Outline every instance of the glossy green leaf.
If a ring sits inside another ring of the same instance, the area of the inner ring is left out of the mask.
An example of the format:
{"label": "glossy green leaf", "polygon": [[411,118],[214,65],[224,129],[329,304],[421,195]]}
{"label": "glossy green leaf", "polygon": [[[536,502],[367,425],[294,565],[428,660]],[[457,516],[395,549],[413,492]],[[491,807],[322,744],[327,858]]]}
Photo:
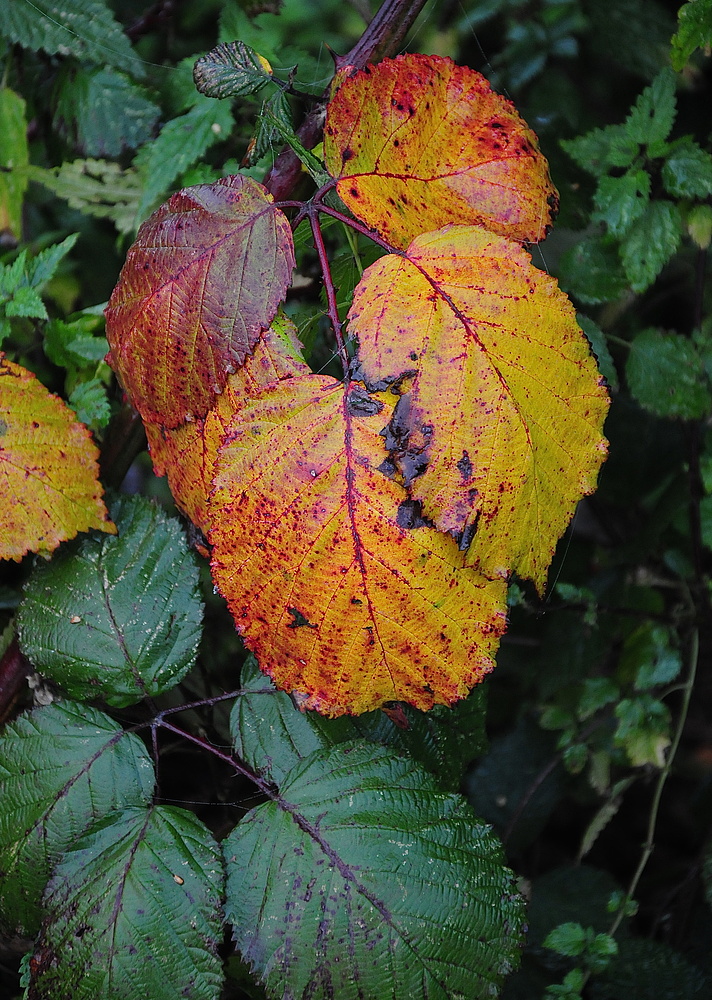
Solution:
{"label": "glossy green leaf", "polygon": [[134,735],[125,733],[115,721],[93,708],[66,702],[40,707],[9,724],[0,740],[0,866],[0,923],[29,937],[39,929],[41,894],[60,854],[93,824],[114,810],[147,804],[153,791],[154,779],[153,766],[142,742]]}
{"label": "glossy green leaf", "polygon": [[678,30],[672,39],[671,48],[671,60],[673,68],[677,71],[682,70],[692,54],[696,49],[712,46],[712,0],[690,0],[681,6],[678,12]]}
{"label": "glossy green leaf", "polygon": [[29,150],[27,138],[27,123],[25,113],[25,102],[22,96],[3,86],[0,90],[0,134],[2,141],[0,148],[0,233],[9,233],[18,243],[22,235],[22,211],[24,196],[28,182],[26,168],[29,161]]}
{"label": "glossy green leaf", "polygon": [[112,506],[119,536],[109,539],[95,535],[64,551],[50,563],[38,564],[30,579],[17,617],[22,649],[40,671],[62,686],[72,697],[82,699],[102,697],[108,704],[120,707],[163,692],[178,683],[195,662],[203,607],[198,594],[198,570],[178,520],[166,516],[157,506],[140,497],[120,497]]}
{"label": "glossy green leaf", "polygon": [[484,747],[485,688],[480,686],[452,708],[438,705],[426,713],[395,703],[392,708],[336,718],[328,718],[314,711],[299,711],[286,693],[277,691],[269,678],[259,670],[255,658],[250,656],[241,671],[241,693],[231,711],[230,728],[238,755],[257,770],[279,784],[291,769],[311,753],[350,740],[361,738],[408,754],[438,777],[441,788],[458,791],[465,767]]}
{"label": "glossy green leaf", "polygon": [[639,333],[632,342],[626,365],[626,377],[631,394],[645,408],[658,416],[687,419],[700,419],[712,409],[712,398],[709,381],[706,376],[702,360],[693,341],[679,334],[655,329],[647,329]]}
{"label": "glossy green leaf", "polygon": [[592,216],[592,221],[605,222],[611,235],[621,236],[643,212],[649,201],[650,185],[650,175],[644,170],[630,170],[621,177],[610,176],[604,177],[600,180],[594,199],[595,210]]}
{"label": "glossy green leaf", "polygon": [[41,49],[51,54],[73,55],[79,60],[123,69],[138,77],[144,76],[143,63],[133,51],[129,39],[104,0],[9,0],[1,4],[0,34],[14,42],[33,50]]}
{"label": "glossy green leaf", "polygon": [[192,814],[179,808],[161,806],[149,809],[128,808],[92,828],[61,857],[43,900],[47,913],[34,951],[29,996],[32,1000],[58,1000],[59,996],[82,1000],[175,1000],[178,996],[195,1000],[218,1000],[223,979],[217,947],[222,938],[221,898],[223,877],[221,853],[207,828]]}
{"label": "glossy green leaf", "polygon": [[662,179],[668,193],[675,197],[704,199],[712,195],[712,155],[704,150],[690,138],[686,137],[675,143],[665,161],[662,171]]}
{"label": "glossy green leaf", "polygon": [[226,839],[227,879],[226,915],[233,925],[237,947],[266,985],[268,997],[298,1000],[372,1000],[398,996],[427,997],[433,1000],[490,998],[517,960],[524,911],[503,861],[500,845],[489,828],[477,820],[459,796],[437,792],[433,780],[417,765],[371,743],[352,742],[312,753],[283,779],[278,800],[254,808]]}
{"label": "glossy green leaf", "polygon": [[681,237],[681,219],[676,205],[667,200],[657,200],[650,203],[628,231],[621,245],[621,259],[633,290],[639,293],[645,290],[653,281],[678,248]]}
{"label": "glossy green leaf", "polygon": [[256,93],[268,82],[272,79],[272,70],[268,61],[248,45],[240,41],[221,43],[195,62],[193,77],[198,91],[210,98],[232,98]]}
{"label": "glossy green leaf", "polygon": [[676,117],[676,78],[671,69],[667,68],[660,72],[650,86],[646,88],[638,98],[625,123],[626,130],[631,139],[638,144],[648,146],[664,142],[669,134]]}
{"label": "glossy green leaf", "polygon": [[101,67],[85,70],[71,67],[62,75],[58,89],[55,123],[63,134],[87,157],[116,157],[126,149],[133,149],[150,139],[161,112],[159,107],[149,100],[144,91],[133,83],[127,76],[108,67]]}

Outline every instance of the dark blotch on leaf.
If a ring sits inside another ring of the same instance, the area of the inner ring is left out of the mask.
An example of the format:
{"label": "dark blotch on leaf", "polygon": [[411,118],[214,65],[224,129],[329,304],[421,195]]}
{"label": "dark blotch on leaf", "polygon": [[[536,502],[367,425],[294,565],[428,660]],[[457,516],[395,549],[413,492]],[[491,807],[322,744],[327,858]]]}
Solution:
{"label": "dark blotch on leaf", "polygon": [[289,614],[293,616],[293,621],[286,627],[293,629],[301,627],[307,627],[317,629],[317,625],[313,624],[296,608],[292,607],[288,607],[287,610]]}
{"label": "dark blotch on leaf", "polygon": [[402,502],[399,506],[396,518],[397,525],[406,530],[413,530],[425,526],[433,527],[432,522],[422,516],[422,509],[420,501],[409,499]]}
{"label": "dark blotch on leaf", "polygon": [[361,415],[370,416],[379,413],[383,408],[383,404],[356,388],[350,395],[347,404],[349,413],[356,416]]}
{"label": "dark blotch on leaf", "polygon": [[467,451],[463,450],[462,458],[458,461],[456,466],[464,482],[470,481],[472,477],[473,467]]}

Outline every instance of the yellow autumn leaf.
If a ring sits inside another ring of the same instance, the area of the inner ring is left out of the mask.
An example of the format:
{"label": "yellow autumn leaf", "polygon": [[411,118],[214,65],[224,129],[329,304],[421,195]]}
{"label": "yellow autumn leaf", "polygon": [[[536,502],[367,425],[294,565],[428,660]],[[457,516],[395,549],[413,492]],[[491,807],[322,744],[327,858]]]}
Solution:
{"label": "yellow autumn leaf", "polygon": [[393,383],[402,393],[385,437],[393,476],[399,476],[437,528],[456,537],[471,564],[490,577],[507,577],[512,571],[533,580],[541,591],[556,542],[568,524],[578,499],[595,489],[598,471],[607,451],[602,429],[609,400],[587,340],[576,323],[574,308],[552,277],[533,267],[528,253],[517,244],[478,227],[450,226],[415,239],[404,254],[384,256],[369,268],[357,288],[349,316],[349,331],[358,338],[360,364],[356,372],[371,388],[382,389]]}
{"label": "yellow autumn leaf", "polygon": [[377,470],[384,457],[381,430],[390,418],[394,399],[372,397],[361,387],[310,374],[270,384],[238,404],[216,464],[217,473],[210,508],[213,578],[224,595],[246,644],[279,686],[295,692],[303,705],[330,715],[365,712],[395,699],[425,709],[463,697],[493,666],[492,659],[505,626],[505,581],[490,581],[466,567],[454,541],[426,525],[403,488]]}

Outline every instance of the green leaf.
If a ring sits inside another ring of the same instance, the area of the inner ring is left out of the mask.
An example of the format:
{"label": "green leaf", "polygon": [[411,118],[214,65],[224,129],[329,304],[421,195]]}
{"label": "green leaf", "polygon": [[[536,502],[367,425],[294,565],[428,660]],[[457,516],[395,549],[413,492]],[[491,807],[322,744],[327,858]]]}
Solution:
{"label": "green leaf", "polygon": [[59,197],[67,200],[70,206],[92,216],[111,219],[120,233],[130,233],[137,227],[139,219],[139,207],[143,191],[143,181],[136,171],[131,169],[123,170],[118,164],[102,160],[88,159],[64,163],[60,167],[48,169],[30,166],[30,178],[41,184]]}
{"label": "green leaf", "polygon": [[626,378],[630,391],[639,404],[651,412],[664,417],[694,420],[703,418],[712,408],[712,396],[700,354],[692,340],[679,334],[653,329],[647,329],[639,333],[632,342],[626,365]]}
{"label": "green leaf", "polygon": [[71,997],[76,1000],[174,1000],[178,997],[191,997],[195,1000],[218,1000],[223,977],[217,947],[222,938],[221,898],[223,875],[219,848],[206,827],[191,813],[174,807],[160,806],[149,809],[132,807],[107,818],[81,837],[59,861],[43,901],[47,914],[33,956],[30,996],[37,998]]}
{"label": "green leaf", "polygon": [[615,236],[622,236],[628,229],[634,220],[640,217],[649,201],[650,187],[650,175],[643,169],[629,171],[621,177],[608,176],[601,178],[594,199],[595,210],[591,217],[592,221],[605,222],[610,233]]}
{"label": "green leaf", "polygon": [[657,686],[671,683],[679,674],[682,668],[682,662],[679,650],[673,644],[673,636],[669,629],[660,624],[645,622],[633,631],[625,640],[619,662],[619,670],[622,676],[631,678],[637,691],[647,690]]}
{"label": "green leaf", "polygon": [[28,284],[35,288],[40,288],[53,278],[61,262],[74,246],[79,237],[79,233],[73,233],[60,243],[46,248],[28,261],[26,269],[26,279]]}
{"label": "green leaf", "polygon": [[17,288],[10,299],[4,305],[5,316],[27,317],[47,319],[48,315],[44,304],[36,289],[26,285]]}
{"label": "green leaf", "polygon": [[562,255],[559,264],[559,276],[561,287],[584,303],[597,304],[619,298],[628,289],[628,282],[622,268],[616,243],[609,237],[592,236],[584,239]]}
{"label": "green leaf", "polygon": [[249,162],[254,163],[267,153],[274,144],[281,143],[281,136],[285,130],[293,133],[293,126],[290,106],[286,95],[282,90],[278,90],[270,99],[263,104],[262,109],[257,119],[253,145],[248,148]]}
{"label": "green leaf", "polygon": [[0,920],[5,926],[29,937],[39,930],[41,893],[59,856],[88,827],[114,810],[147,804],[153,791],[154,778],[152,762],[139,738],[124,732],[116,722],[93,708],[70,703],[55,703],[35,710],[10,723],[0,739],[0,839]]}
{"label": "green leaf", "polygon": [[145,499],[124,496],[111,505],[119,536],[92,536],[63,551],[52,562],[36,565],[18,613],[18,628],[23,651],[40,671],[79,699],[102,697],[111,706],[122,707],[175,686],[195,663],[203,607],[198,594],[198,570],[179,522]]}
{"label": "green leaf", "polygon": [[29,149],[27,139],[27,123],[25,113],[25,100],[13,91],[3,87],[0,91],[0,135],[2,139],[0,146],[0,233],[10,233],[18,243],[22,236],[22,211],[24,196],[28,183],[26,168],[29,162]]}
{"label": "green leaf", "polygon": [[662,177],[666,191],[674,197],[703,199],[712,195],[712,155],[704,150],[688,136],[673,144],[663,166]]}
{"label": "green leaf", "polygon": [[0,6],[0,34],[14,42],[33,50],[41,49],[51,54],[73,55],[81,62],[89,61],[99,65],[107,65],[128,71],[137,78],[145,75],[141,59],[133,52],[128,38],[108,7],[102,0],[12,0],[5,0]]}
{"label": "green leaf", "polygon": [[621,259],[633,290],[639,293],[645,290],[654,280],[663,267],[677,250],[681,237],[681,221],[679,211],[673,203],[665,200],[657,200],[650,203],[642,214],[633,224],[621,244]]}
{"label": "green leaf", "polygon": [[625,938],[620,942],[618,955],[610,962],[602,976],[596,978],[596,1000],[684,1000],[708,1000],[710,993],[710,977],[680,953],[664,943],[642,938]]}
{"label": "green leaf", "polygon": [[656,77],[650,86],[642,92],[626,120],[625,127],[630,138],[641,145],[648,146],[661,143],[668,137],[676,116],[676,77],[671,69],[665,68]]}
{"label": "green leaf", "polygon": [[91,314],[83,313],[74,319],[67,321],[55,319],[48,322],[43,329],[45,354],[54,364],[69,369],[79,369],[94,365],[102,360],[108,352],[108,344],[104,336],[93,336],[94,331],[103,328],[101,318]]}
{"label": "green leaf", "polygon": [[593,353],[596,358],[600,371],[609,386],[614,389],[618,388],[618,376],[616,368],[608,347],[605,334],[594,321],[584,314],[577,313],[577,321],[589,341]]}
{"label": "green leaf", "polygon": [[583,136],[568,140],[561,140],[561,146],[575,161],[579,166],[595,176],[603,175],[611,168],[626,168],[630,166],[639,153],[638,143],[630,137],[624,125],[612,125],[599,129],[595,129]]}
{"label": "green leaf", "polygon": [[99,378],[93,378],[78,384],[69,395],[69,404],[75,411],[79,420],[93,430],[102,430],[107,426],[111,415],[111,409],[107,393],[107,388]]}
{"label": "green leaf", "polygon": [[133,149],[150,139],[161,112],[159,107],[147,98],[144,91],[123,74],[109,68],[95,68],[88,71],[70,65],[61,76],[58,88],[55,124],[60,132],[79,148],[86,157],[116,157],[126,149]]}
{"label": "green leaf", "polygon": [[690,0],[681,6],[678,12],[678,29],[671,42],[671,61],[674,70],[681,71],[694,51],[699,48],[707,48],[712,46],[712,0]]}
{"label": "green leaf", "polygon": [[227,138],[233,125],[230,102],[216,102],[203,97],[190,111],[166,123],[156,139],[141,148],[135,157],[134,164],[143,178],[144,188],[139,207],[139,218],[144,218],[183,172],[205,154],[212,145]]}
{"label": "green leaf", "polygon": [[478,822],[459,796],[437,792],[433,780],[419,766],[370,743],[349,743],[313,753],[286,776],[277,799],[251,810],[224,842],[228,874],[226,914],[234,926],[236,945],[266,986],[269,997],[318,1000],[381,1000],[385,996],[426,997],[435,1000],[490,998],[517,960],[523,920],[522,901],[513,890],[511,875],[503,865],[500,845],[487,826]]}
{"label": "green leaf", "polygon": [[272,80],[272,70],[268,61],[251,47],[240,40],[227,43],[221,43],[195,62],[193,74],[194,82],[199,92],[210,98],[233,98],[257,93],[264,85]]}
{"label": "green leaf", "polygon": [[586,931],[579,923],[567,922],[557,926],[548,934],[543,943],[543,947],[556,951],[565,956],[573,957],[581,955],[585,949],[587,937]]}
{"label": "green leaf", "polygon": [[614,714],[619,721],[614,737],[615,744],[624,748],[633,766],[652,765],[662,769],[665,762],[665,752],[670,743],[669,733],[670,717],[668,709],[662,702],[647,694],[643,694],[635,698],[622,699],[615,707]]}
{"label": "green leaf", "polygon": [[445,790],[458,790],[465,769],[472,758],[484,750],[484,689],[480,687],[453,708],[437,706],[426,714],[402,705],[391,715],[379,710],[352,717],[328,718],[313,711],[298,711],[286,693],[277,691],[269,678],[260,671],[255,658],[250,656],[241,671],[241,694],[234,703],[230,719],[230,728],[238,756],[279,785],[289,771],[314,751],[359,738],[406,753],[431,771]]}

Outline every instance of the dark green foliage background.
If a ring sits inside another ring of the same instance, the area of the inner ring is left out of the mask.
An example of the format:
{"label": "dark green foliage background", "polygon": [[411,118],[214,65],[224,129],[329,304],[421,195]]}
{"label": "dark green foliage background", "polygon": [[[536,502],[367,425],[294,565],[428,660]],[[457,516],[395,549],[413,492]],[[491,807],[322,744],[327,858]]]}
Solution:
{"label": "dark green foliage background", "polygon": [[[708,0],[693,0],[674,48],[677,76],[669,66],[680,3],[657,0],[430,0],[409,37],[409,50],[443,54],[481,71],[511,98],[538,135],[562,199],[559,223],[532,259],[559,279],[572,298],[611,390],[610,452],[597,493],[582,504],[557,553],[543,602],[525,584],[512,584],[509,628],[493,675],[463,706],[422,716],[406,711],[411,728],[402,731],[384,714],[335,722],[300,716],[289,742],[281,741],[267,777],[279,782],[313,753],[318,767],[348,741],[361,738],[398,750],[435,776],[446,800],[459,789],[498,834],[529,898],[529,933],[521,969],[506,981],[504,997],[577,996],[559,985],[574,966],[592,974],[583,995],[604,1000],[712,996],[712,764],[710,584],[712,565],[712,337],[710,264],[712,59],[694,47],[712,13]],[[0,252],[0,324],[4,350],[72,403],[109,455],[123,400],[106,364],[101,315],[139,221],[176,188],[233,173],[244,159],[267,91],[230,103],[200,96],[192,83],[192,63],[220,40],[240,39],[260,51],[284,77],[297,64],[299,88],[321,94],[333,71],[328,50],[346,53],[362,33],[368,2],[286,0],[258,5],[226,0],[147,5],[141,0],[116,0],[111,6],[128,35],[87,15],[69,39],[52,20],[53,3],[43,2],[44,26],[16,0],[0,0],[0,44],[6,83],[27,101],[31,165],[20,246],[6,233]],[[236,701],[190,709],[179,717],[184,728],[225,748],[233,742],[246,762],[258,767],[265,728],[282,734],[293,706],[286,695],[261,695],[270,685],[248,660],[203,566],[204,638],[193,670],[192,631],[201,611],[191,604],[189,635],[172,683],[149,691],[163,711],[236,689],[241,667],[245,693]],[[169,732],[161,734],[160,805],[190,810],[222,841],[240,817],[257,804],[253,785],[223,762]],[[325,322],[316,257],[297,233],[301,286],[288,303],[314,368],[328,370],[335,351]],[[548,932],[563,923],[606,934],[615,923],[619,953],[610,965],[545,947]],[[341,309],[374,249],[359,237],[355,254],[335,227],[326,228]],[[124,479],[120,460],[106,468],[109,483],[156,499],[174,514],[165,483],[155,479],[144,451]],[[0,631],[12,620],[33,566],[31,560],[0,566]],[[18,961],[32,942],[5,937],[0,945],[0,995],[19,998]],[[35,575],[19,618],[31,654],[38,589],[45,576],[67,586],[59,562]],[[281,145],[277,134],[263,117],[250,173],[261,180]],[[224,999],[263,996],[238,958],[229,959]],[[656,814],[652,852],[642,873],[637,871],[671,742],[676,754]],[[125,725],[146,723],[147,709],[132,704],[133,690],[105,697]],[[625,895],[633,879],[638,911],[618,922],[611,894]],[[59,899],[77,858],[66,854],[47,900]],[[270,108],[285,123],[304,111],[299,100],[279,98]],[[74,233],[80,235],[48,258],[37,253]],[[101,830],[73,848],[91,851]],[[148,792],[139,787],[129,804],[138,808]]]}

